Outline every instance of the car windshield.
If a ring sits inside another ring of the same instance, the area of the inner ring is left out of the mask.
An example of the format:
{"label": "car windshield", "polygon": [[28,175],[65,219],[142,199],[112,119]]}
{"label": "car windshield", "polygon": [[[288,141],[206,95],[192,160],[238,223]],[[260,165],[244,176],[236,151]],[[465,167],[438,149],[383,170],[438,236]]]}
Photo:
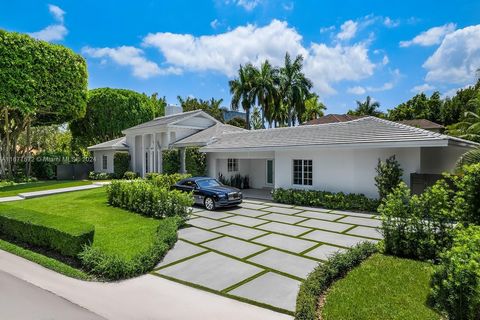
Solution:
{"label": "car windshield", "polygon": [[221,183],[219,182],[215,179],[206,179],[202,180],[198,180],[196,181],[199,187],[202,188],[214,187],[221,186]]}

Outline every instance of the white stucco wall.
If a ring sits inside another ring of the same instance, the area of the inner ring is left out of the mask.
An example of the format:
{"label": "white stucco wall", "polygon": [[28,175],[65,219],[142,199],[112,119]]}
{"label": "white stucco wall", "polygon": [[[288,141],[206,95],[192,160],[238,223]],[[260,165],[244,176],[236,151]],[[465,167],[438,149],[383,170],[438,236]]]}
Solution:
{"label": "white stucco wall", "polygon": [[[94,171],[97,172],[104,172],[113,173],[114,169],[114,157],[115,151],[111,150],[107,150],[103,151],[94,151]],[[107,169],[103,169],[103,156],[106,155],[107,157]]]}
{"label": "white stucco wall", "polygon": [[461,155],[471,149],[467,148],[454,146],[451,146],[447,148],[437,147],[421,148],[421,173],[432,173],[453,172],[456,162]]}

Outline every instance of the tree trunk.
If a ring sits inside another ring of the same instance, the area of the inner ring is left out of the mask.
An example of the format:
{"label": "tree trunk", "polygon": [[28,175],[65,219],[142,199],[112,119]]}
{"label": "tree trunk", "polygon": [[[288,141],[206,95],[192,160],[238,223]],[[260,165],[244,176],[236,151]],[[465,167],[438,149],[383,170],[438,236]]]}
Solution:
{"label": "tree trunk", "polygon": [[26,176],[28,180],[30,178],[31,170],[31,119],[29,118],[27,123],[26,136],[27,149],[26,158]]}
{"label": "tree trunk", "polygon": [[250,122],[250,108],[248,108],[244,111],[246,111],[246,124],[247,130],[250,130],[251,129]]}

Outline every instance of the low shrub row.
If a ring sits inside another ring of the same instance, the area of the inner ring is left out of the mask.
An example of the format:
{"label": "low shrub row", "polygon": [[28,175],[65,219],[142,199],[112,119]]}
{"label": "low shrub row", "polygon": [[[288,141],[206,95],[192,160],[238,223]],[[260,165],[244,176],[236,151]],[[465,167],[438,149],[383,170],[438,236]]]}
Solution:
{"label": "low shrub row", "polygon": [[377,251],[377,246],[370,242],[363,242],[343,253],[339,253],[334,255],[326,262],[317,266],[309,275],[305,281],[301,284],[296,303],[295,319],[300,320],[314,320],[318,319],[317,312],[319,297],[337,280],[345,276],[348,272]]}
{"label": "low shrub row", "polygon": [[94,226],[89,224],[58,216],[49,215],[30,210],[3,206],[0,212],[0,234],[14,239],[18,241],[56,251],[61,254],[67,256],[75,257],[87,246],[93,243],[94,233]]}
{"label": "low shrub row", "polygon": [[89,172],[89,179],[92,180],[109,180],[115,178],[115,174],[111,173],[103,172],[96,172],[93,171]]}
{"label": "low shrub row", "polygon": [[79,256],[83,266],[86,270],[98,277],[108,280],[115,280],[133,277],[152,270],[166,253],[175,243],[177,239],[177,229],[183,220],[176,217],[171,217],[161,220],[157,230],[155,238],[151,246],[146,250],[139,253],[130,259],[123,258],[117,255],[108,254],[95,246],[87,247]]}
{"label": "low shrub row", "polygon": [[440,258],[440,263],[436,268],[432,280],[431,303],[440,311],[447,315],[448,319],[457,320],[473,320],[480,319],[480,226],[472,226],[468,228],[460,228],[456,233],[451,249],[443,253]]}
{"label": "low shrub row", "polygon": [[123,208],[146,216],[159,218],[178,216],[185,220],[190,212],[190,207],[194,203],[192,195],[176,190],[172,190],[168,187],[158,186],[150,181],[140,180],[127,181],[115,180],[107,187],[107,191],[108,203],[113,206]]}
{"label": "low shrub row", "polygon": [[149,173],[148,173],[146,176],[146,180],[151,183],[155,185],[156,187],[169,188],[173,185],[179,181],[190,177],[192,175],[176,173],[172,174]]}
{"label": "low shrub row", "polygon": [[369,198],[362,194],[356,194],[334,193],[325,191],[292,189],[286,189],[278,188],[273,191],[272,195],[275,202],[298,205],[320,207],[329,209],[348,210],[368,211],[372,212],[376,211],[379,205],[379,200]]}

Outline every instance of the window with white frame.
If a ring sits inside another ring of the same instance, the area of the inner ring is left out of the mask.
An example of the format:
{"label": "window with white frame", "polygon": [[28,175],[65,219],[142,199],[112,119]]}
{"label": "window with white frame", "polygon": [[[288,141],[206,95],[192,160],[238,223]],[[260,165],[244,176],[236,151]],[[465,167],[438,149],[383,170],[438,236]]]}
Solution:
{"label": "window with white frame", "polygon": [[298,185],[305,185],[309,186],[313,184],[313,160],[295,159],[293,161],[293,184]]}
{"label": "window with white frame", "polygon": [[228,159],[227,162],[227,171],[230,172],[237,172],[238,170],[238,159]]}
{"label": "window with white frame", "polygon": [[108,166],[108,160],[107,155],[103,155],[102,158],[102,168],[103,170],[107,170]]}

